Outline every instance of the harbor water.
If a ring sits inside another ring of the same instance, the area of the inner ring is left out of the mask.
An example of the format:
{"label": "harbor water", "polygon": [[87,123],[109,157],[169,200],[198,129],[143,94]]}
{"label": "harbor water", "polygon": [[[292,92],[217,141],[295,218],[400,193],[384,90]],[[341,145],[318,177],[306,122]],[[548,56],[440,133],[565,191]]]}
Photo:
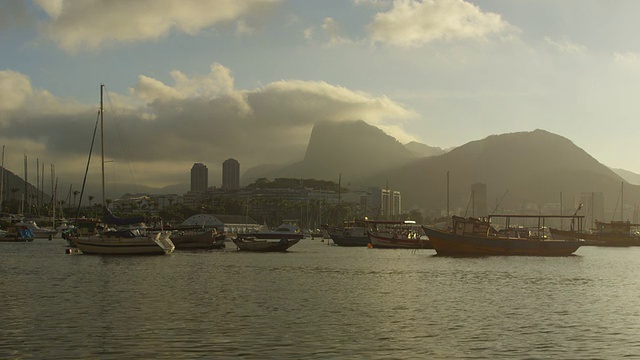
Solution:
{"label": "harbor water", "polygon": [[556,258],[514,257],[452,258],[435,256],[434,250],[386,250],[330,246],[318,239],[304,239],[285,253],[240,253],[231,242],[225,250],[177,251],[170,255],[143,257],[97,256],[65,253],[65,243],[59,239],[19,243],[0,243],[0,359],[214,359],[235,358],[258,359],[427,359],[548,359],[587,359],[640,358],[640,248],[580,247],[575,256]]}

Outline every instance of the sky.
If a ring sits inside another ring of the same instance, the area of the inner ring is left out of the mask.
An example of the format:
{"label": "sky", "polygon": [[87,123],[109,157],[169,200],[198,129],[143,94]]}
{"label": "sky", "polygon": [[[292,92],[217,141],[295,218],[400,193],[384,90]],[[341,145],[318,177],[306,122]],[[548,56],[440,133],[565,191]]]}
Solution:
{"label": "sky", "polygon": [[[100,83],[104,85],[106,175],[110,181],[160,186],[189,182],[189,170],[196,161],[209,166],[209,186],[220,186],[222,161],[232,157],[240,162],[242,172],[260,164],[284,164],[302,160],[315,122],[362,120],[378,127],[401,142],[417,141],[432,146],[451,148],[495,134],[543,129],[566,137],[607,166],[640,173],[640,162],[636,153],[640,132],[640,42],[639,1],[553,0],[340,0],[0,0],[0,145],[5,146],[5,167],[22,175],[25,154],[28,158],[30,179],[35,180],[36,159],[48,169],[52,163],[61,183],[82,184],[100,101]],[[99,176],[99,157],[93,156],[89,179]]]}

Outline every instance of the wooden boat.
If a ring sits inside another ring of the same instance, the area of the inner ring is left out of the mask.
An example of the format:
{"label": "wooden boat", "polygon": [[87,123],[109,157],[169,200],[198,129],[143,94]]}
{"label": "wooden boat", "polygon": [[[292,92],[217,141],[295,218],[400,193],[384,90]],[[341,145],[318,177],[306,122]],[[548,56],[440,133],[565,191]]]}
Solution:
{"label": "wooden boat", "polygon": [[301,239],[293,239],[283,238],[279,240],[259,239],[252,237],[244,236],[246,237],[237,237],[232,240],[239,250],[247,251],[260,252],[284,252],[292,246],[298,243]]}
{"label": "wooden boat", "polygon": [[221,249],[225,248],[225,241],[226,237],[225,234],[217,232],[217,229],[213,228],[197,229],[190,229],[174,230],[171,236],[171,240],[175,246],[175,248],[179,250],[184,249]]}
{"label": "wooden boat", "polygon": [[422,235],[423,232],[421,226],[412,221],[390,221],[382,223],[378,222],[380,224],[387,224],[386,228],[379,230],[372,230],[368,232],[370,243],[373,248],[395,248],[418,249],[433,249],[432,245],[427,237]]}
{"label": "wooden boat", "polygon": [[602,222],[596,221],[596,230],[592,232],[588,232],[572,230],[563,230],[552,228],[549,230],[555,239],[581,239],[585,240],[585,245],[619,247],[640,246],[640,237],[636,233],[632,231],[632,227],[640,226],[640,224],[634,224],[628,221],[620,221]]}
{"label": "wooden boat", "polygon": [[552,240],[539,237],[521,238],[517,237],[499,236],[496,230],[491,226],[490,222],[474,218],[465,218],[453,216],[451,230],[440,230],[423,226],[424,231],[438,255],[455,256],[479,256],[502,255],[537,256],[568,256],[574,253],[584,242],[577,240]]}
{"label": "wooden boat", "polygon": [[[90,234],[84,235],[79,232],[74,232],[69,234],[65,234],[65,238],[70,241],[85,254],[118,255],[146,255],[167,254],[174,251],[175,246],[170,239],[170,232],[166,231],[148,232],[143,232],[139,230],[125,229],[121,230],[112,230],[101,231],[96,234]],[[104,118],[103,95],[104,85],[100,85],[100,104],[99,117],[101,133],[102,157],[102,195],[104,215],[103,222],[107,225],[123,226],[140,223],[142,219],[124,219],[114,216],[110,211],[106,205],[105,187],[104,166],[104,141],[103,128]]]}

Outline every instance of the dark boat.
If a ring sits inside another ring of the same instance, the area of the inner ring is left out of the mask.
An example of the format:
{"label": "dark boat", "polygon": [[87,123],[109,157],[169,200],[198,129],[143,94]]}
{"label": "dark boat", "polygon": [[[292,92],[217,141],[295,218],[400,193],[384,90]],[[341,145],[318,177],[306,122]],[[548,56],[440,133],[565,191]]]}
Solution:
{"label": "dark boat", "polygon": [[[404,221],[399,220],[395,221],[391,220],[389,221],[373,221],[377,228],[368,232],[369,241],[373,248],[414,249],[433,249],[432,245],[427,237],[423,236],[423,232],[420,225],[417,225],[415,221],[408,220]],[[377,229],[380,225],[384,225],[382,229]]]}
{"label": "dark boat", "polygon": [[29,228],[22,226],[16,226],[9,228],[4,232],[0,234],[0,242],[30,242],[34,240],[35,236]]}
{"label": "dark boat", "polygon": [[585,245],[619,247],[640,246],[640,236],[632,231],[632,227],[640,226],[640,224],[635,224],[628,221],[620,221],[602,222],[596,221],[596,230],[592,232],[587,232],[571,230],[549,229],[554,238],[559,239],[581,239],[585,240]]}
{"label": "dark boat", "polygon": [[260,239],[253,237],[245,236],[235,238],[232,240],[239,250],[258,252],[284,252],[292,246],[298,243],[301,239],[295,239],[281,238],[280,240]]}
{"label": "dark boat", "polygon": [[448,230],[440,230],[423,226],[424,231],[438,255],[455,256],[481,256],[500,255],[533,256],[570,256],[582,245],[584,241],[574,240],[551,240],[541,236],[520,238],[520,237],[499,236],[497,231],[492,227],[489,221],[469,217],[465,218],[454,216],[452,220],[452,228]]}
{"label": "dark boat", "polygon": [[240,233],[236,234],[238,238],[253,238],[262,240],[265,239],[279,239],[298,240],[302,239],[304,235],[297,226],[288,224],[281,224],[277,229],[258,232]]}
{"label": "dark boat", "polygon": [[175,230],[170,237],[171,240],[174,244],[177,250],[188,249],[221,249],[225,248],[225,241],[226,237],[224,233],[220,233],[214,228],[196,229],[189,229]]}
{"label": "dark boat", "polygon": [[369,245],[369,236],[368,238],[369,225],[363,220],[354,221],[345,223],[343,227],[325,227],[329,236],[337,246],[353,247],[361,246],[365,247]]}

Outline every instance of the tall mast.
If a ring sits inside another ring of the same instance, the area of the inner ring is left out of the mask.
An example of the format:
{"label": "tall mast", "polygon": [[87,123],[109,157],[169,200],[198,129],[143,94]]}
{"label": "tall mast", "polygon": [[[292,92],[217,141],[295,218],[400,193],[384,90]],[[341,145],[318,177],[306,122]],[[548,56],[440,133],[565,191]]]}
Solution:
{"label": "tall mast", "polygon": [[621,186],[621,192],[620,199],[621,217],[621,221],[624,221],[623,210],[623,197],[624,181],[622,181]]}
{"label": "tall mast", "polygon": [[2,149],[1,167],[0,180],[0,212],[2,209],[4,191],[4,157],[5,147],[3,144]]}
{"label": "tall mast", "polygon": [[23,209],[22,213],[24,214],[28,212],[29,213],[30,213],[30,209],[25,209],[28,205],[28,171],[27,173],[28,163],[27,156],[25,153],[24,158],[24,198]]}
{"label": "tall mast", "polygon": [[103,90],[105,85],[101,83],[100,88],[100,114],[101,136],[101,163],[102,185],[102,203],[103,207],[106,207],[105,184],[105,172],[104,168],[105,164],[104,149],[104,127],[103,116],[104,112],[103,103]]}

